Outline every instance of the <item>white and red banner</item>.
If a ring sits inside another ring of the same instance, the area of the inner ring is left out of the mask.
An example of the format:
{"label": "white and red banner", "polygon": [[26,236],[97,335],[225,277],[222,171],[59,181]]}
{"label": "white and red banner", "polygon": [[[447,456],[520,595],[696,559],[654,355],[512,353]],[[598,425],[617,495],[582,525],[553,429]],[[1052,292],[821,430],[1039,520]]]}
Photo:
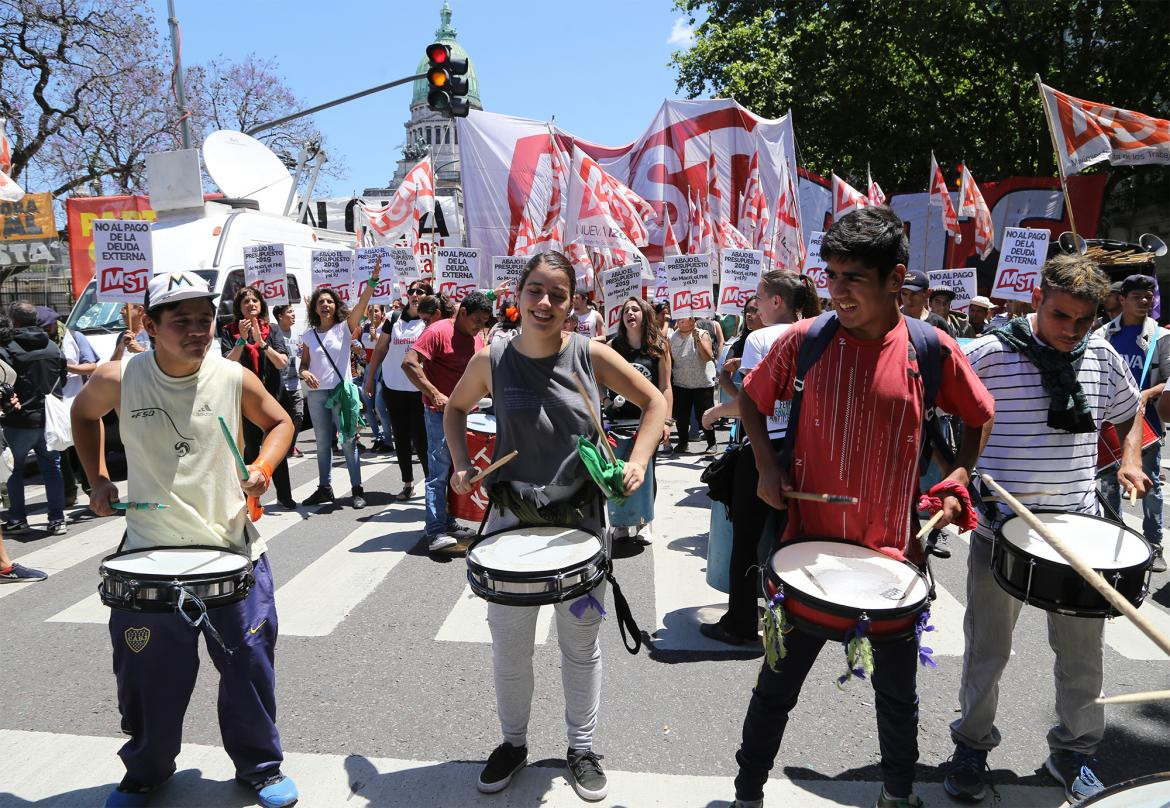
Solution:
{"label": "white and red banner", "polygon": [[648,243],[648,231],[642,217],[642,200],[635,201],[636,195],[604,170],[599,163],[578,147],[574,147],[568,190],[568,209],[565,216],[565,239],[578,241],[585,246],[616,249],[631,252]]}
{"label": "white and red banner", "polygon": [[397,280],[390,246],[381,246],[361,247],[356,250],[355,259],[354,281],[356,286],[355,293],[357,297],[361,296],[369,282],[378,261],[382,262],[378,284],[371,297],[369,304],[390,305],[396,296],[395,288]]}
{"label": "white and red banner", "polygon": [[649,298],[651,303],[665,302],[669,303],[670,296],[669,291],[668,278],[665,263],[659,262],[652,265],[654,276],[653,286],[651,287],[652,293]]}
{"label": "white and red banner", "polygon": [[967,166],[963,164],[961,168],[961,181],[957,213],[959,217],[973,219],[975,226],[974,246],[980,258],[986,258],[993,249],[994,233],[990,211],[976,183]]}
{"label": "white and red banner", "polygon": [[466,295],[479,289],[480,267],[479,268],[480,250],[476,248],[453,247],[436,249],[435,260],[435,291],[446,295],[458,304]]}
{"label": "white and red banner", "polygon": [[760,250],[740,249],[726,249],[722,251],[721,281],[718,304],[716,314],[740,314],[748,299],[755,295],[762,271],[763,263],[763,254]]}
{"label": "white and red banner", "polygon": [[955,294],[950,307],[954,311],[966,311],[969,307],[971,299],[977,295],[977,285],[976,272],[974,268],[962,268],[946,270],[936,270],[928,273],[929,286],[932,291],[936,289],[947,288],[951,289]]}
{"label": "white and red banner", "polygon": [[637,263],[613,268],[602,273],[602,282],[607,335],[612,336],[617,333],[623,307],[631,297],[641,298],[641,267]]}
{"label": "white and red banner", "polygon": [[834,173],[831,177],[833,202],[833,220],[836,221],[851,212],[870,205],[868,197],[851,186]]}
{"label": "white and red banner", "polygon": [[958,222],[958,217],[946,186],[945,180],[932,151],[931,156],[931,176],[929,190],[928,207],[937,207],[941,209],[942,220],[945,231],[959,243],[963,240]]}
{"label": "white and red banner", "polygon": [[432,212],[435,203],[434,178],[429,155],[407,172],[395,195],[388,204],[378,207],[367,205],[362,208],[375,239],[379,244],[391,244],[403,235],[414,235],[416,239],[422,215]]}
{"label": "white and red banner", "polygon": [[1078,98],[1061,92],[1038,82],[1041,90],[1047,119],[1056,143],[1057,154],[1064,176],[1074,174],[1089,166],[1106,160],[1115,165],[1170,163],[1170,120],[1159,119],[1144,114]]}
{"label": "white and red banner", "polygon": [[1046,230],[1005,227],[999,262],[989,297],[1031,302],[1033,290],[1039,287],[1041,270],[1046,260],[1050,233]]}
{"label": "white and red banner", "polygon": [[528,259],[522,256],[495,256],[491,258],[492,275],[491,280],[491,288],[496,290],[503,282],[508,282],[508,291],[504,293],[498,298],[498,302],[502,304],[507,301],[514,300],[518,291],[519,282]]}
{"label": "white and red banner", "polygon": [[[421,277],[417,260],[412,250],[407,247],[390,247],[390,259],[394,272],[395,277],[404,287]],[[382,268],[386,268],[385,261]]]}
{"label": "white and red banner", "polygon": [[17,183],[8,176],[11,171],[11,156],[9,144],[6,133],[6,119],[0,116],[0,202],[18,202],[24,197],[24,191]]}
{"label": "white and red banner", "polygon": [[148,284],[153,274],[153,261],[150,225],[145,221],[103,219],[92,222],[98,302],[143,303]]}
{"label": "white and red banner", "polygon": [[772,231],[763,247],[764,256],[773,268],[779,268],[797,272],[803,267],[806,254],[805,241],[796,186],[785,165],[780,163],[781,191],[776,203]]}
{"label": "white and red banner", "polygon": [[353,252],[348,250],[313,250],[311,254],[311,281],[313,289],[328,288],[333,289],[340,299],[348,305],[352,305],[355,299],[353,292]]}
{"label": "white and red banner", "polygon": [[826,266],[820,254],[824,233],[819,230],[811,234],[808,245],[807,254],[803,266],[803,273],[810,278],[817,293],[818,297],[827,299],[831,297],[828,288],[828,281],[825,274]]}
{"label": "white and red banner", "polygon": [[267,243],[244,246],[243,252],[245,284],[256,289],[270,308],[277,305],[288,305],[288,300],[284,245],[279,243]]}
{"label": "white and red banner", "polygon": [[714,311],[712,293],[713,257],[709,254],[669,256],[665,259],[671,314],[673,318],[710,316]]}

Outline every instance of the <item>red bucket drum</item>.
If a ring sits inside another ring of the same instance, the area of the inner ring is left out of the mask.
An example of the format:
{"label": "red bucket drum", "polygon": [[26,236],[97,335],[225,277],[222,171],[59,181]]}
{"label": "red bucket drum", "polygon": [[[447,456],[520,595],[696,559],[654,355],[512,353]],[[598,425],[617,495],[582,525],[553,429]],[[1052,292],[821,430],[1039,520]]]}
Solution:
{"label": "red bucket drum", "polygon": [[[1099,452],[1097,466],[1098,471],[1103,471],[1117,466],[1121,459],[1121,449],[1118,436],[1113,425],[1105,422],[1099,434],[1098,447]],[[1142,450],[1159,442],[1159,437],[1144,417],[1140,419],[1142,430]]]}
{"label": "red bucket drum", "polygon": [[[495,440],[496,428],[496,420],[494,416],[476,412],[467,416],[467,441],[469,458],[474,467],[482,469],[491,463]],[[488,498],[478,483],[471,491],[463,495],[458,494],[451,488],[448,492],[448,512],[456,518],[476,522],[482,521],[487,512]]]}

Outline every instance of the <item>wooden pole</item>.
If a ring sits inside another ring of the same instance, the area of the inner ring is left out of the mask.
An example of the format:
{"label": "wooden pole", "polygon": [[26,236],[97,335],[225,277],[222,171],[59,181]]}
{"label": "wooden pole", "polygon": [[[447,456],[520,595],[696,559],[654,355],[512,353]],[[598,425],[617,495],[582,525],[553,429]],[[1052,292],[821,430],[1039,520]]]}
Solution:
{"label": "wooden pole", "polygon": [[1098,704],[1117,704],[1140,703],[1152,701],[1166,700],[1170,700],[1170,690],[1139,692],[1108,697],[1100,697],[1094,701]]}
{"label": "wooden pole", "polygon": [[1041,96],[1045,119],[1047,123],[1054,152],[1054,156],[1070,224],[1070,229],[1073,235],[1074,245],[1077,241],[1077,231],[1073,209],[1068,190],[1067,179],[1063,169],[1063,165],[1055,133],[1054,124],[1039,74],[1035,74],[1034,79]]}
{"label": "wooden pole", "polygon": [[988,486],[995,490],[1012,509],[1019,516],[1080,575],[1116,609],[1130,619],[1134,625],[1170,657],[1170,639],[1163,634],[1097,572],[1093,569],[1062,540],[1058,537],[1025,506],[985,472],[980,477]]}
{"label": "wooden pole", "polygon": [[604,452],[612,463],[616,464],[617,458],[605,432],[604,427],[599,415],[595,409],[582,379],[579,373],[575,373],[575,382],[579,393],[594,425],[598,432]]}

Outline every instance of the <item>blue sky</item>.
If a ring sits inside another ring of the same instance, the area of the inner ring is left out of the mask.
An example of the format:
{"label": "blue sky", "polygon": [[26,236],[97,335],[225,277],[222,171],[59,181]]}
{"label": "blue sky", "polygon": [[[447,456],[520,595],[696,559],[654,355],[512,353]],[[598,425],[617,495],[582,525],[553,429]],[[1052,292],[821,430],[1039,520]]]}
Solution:
{"label": "blue sky", "polygon": [[[471,56],[479,76],[483,104],[488,111],[542,119],[555,115],[558,126],[600,144],[621,145],[640,135],[663,99],[676,96],[675,71],[667,65],[672,52],[686,46],[689,33],[684,15],[667,0],[592,0],[587,4],[521,0],[450,0],[458,39]],[[307,107],[411,74],[437,29],[442,0],[379,0],[360,4],[262,0],[176,0],[185,63],[203,63],[222,55],[236,61],[250,52],[276,60],[288,85]],[[386,183],[393,174],[409,114],[410,84],[318,113],[315,119],[331,147],[331,157],[345,163],[345,177],[328,181],[332,195],[344,195]],[[166,0],[151,0],[162,36],[166,36]]]}

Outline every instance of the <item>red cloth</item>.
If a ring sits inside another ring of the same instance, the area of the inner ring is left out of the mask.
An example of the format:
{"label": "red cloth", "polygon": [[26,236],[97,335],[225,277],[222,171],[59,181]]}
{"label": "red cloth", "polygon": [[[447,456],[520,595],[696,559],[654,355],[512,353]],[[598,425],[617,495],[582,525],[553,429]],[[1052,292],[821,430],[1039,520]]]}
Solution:
{"label": "red cloth", "polygon": [[[257,344],[252,342],[245,342],[240,360],[243,365],[253,371],[256,375],[260,376],[260,359],[261,353]],[[271,328],[267,321],[259,320],[259,341],[267,344]],[[239,322],[230,322],[226,327],[227,333],[234,339],[238,339],[240,335]]]}
{"label": "red cloth", "polygon": [[[880,340],[860,340],[841,328],[806,377],[791,473],[795,490],[858,497],[857,506],[790,500],[785,538],[812,536],[844,538],[876,549],[897,548],[916,560],[920,553],[917,542],[909,542],[908,517],[917,486],[917,467],[922,416],[922,382],[911,359],[907,327],[902,321]],[[994,414],[994,401],[952,338],[940,331],[939,336],[945,355],[936,405],[973,426],[985,423]],[[797,353],[812,321],[804,320],[790,328],[775,341],[765,359],[747,376],[743,388],[763,414],[772,415],[777,400],[791,400]]]}
{"label": "red cloth", "polygon": [[[450,396],[472,356],[485,345],[479,332],[472,338],[456,329],[454,319],[443,319],[430,325],[411,347],[425,360],[424,369],[427,379],[442,394]],[[424,394],[423,399],[425,405],[430,408],[434,407],[433,401]]]}
{"label": "red cloth", "polygon": [[949,495],[955,495],[960,501],[962,506],[961,521],[955,523],[962,533],[973,530],[978,526],[978,517],[972,505],[969,493],[965,487],[955,481],[949,480],[943,480],[933,486],[927,494],[922,495],[917,504],[917,510],[927,512],[932,516],[943,508],[942,497]]}

